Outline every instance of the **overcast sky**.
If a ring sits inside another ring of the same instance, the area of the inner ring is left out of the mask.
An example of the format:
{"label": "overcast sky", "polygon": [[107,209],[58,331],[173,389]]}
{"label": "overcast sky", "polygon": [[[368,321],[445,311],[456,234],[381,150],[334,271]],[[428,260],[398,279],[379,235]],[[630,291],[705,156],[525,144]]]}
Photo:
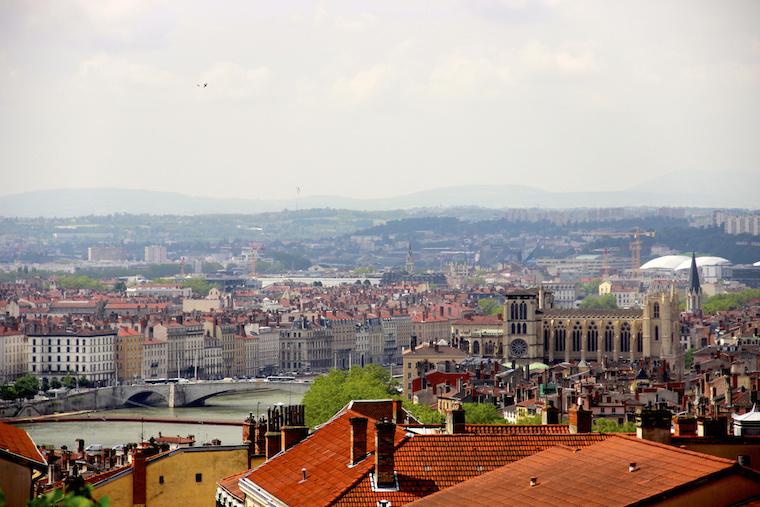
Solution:
{"label": "overcast sky", "polygon": [[363,197],[381,197],[458,184],[527,184],[550,190],[623,190],[674,171],[738,171],[760,174],[760,2],[756,1],[462,0],[347,2],[265,1],[58,1],[0,1],[0,193],[71,187],[127,187],[224,197],[293,197],[300,186],[303,195],[330,194]]}

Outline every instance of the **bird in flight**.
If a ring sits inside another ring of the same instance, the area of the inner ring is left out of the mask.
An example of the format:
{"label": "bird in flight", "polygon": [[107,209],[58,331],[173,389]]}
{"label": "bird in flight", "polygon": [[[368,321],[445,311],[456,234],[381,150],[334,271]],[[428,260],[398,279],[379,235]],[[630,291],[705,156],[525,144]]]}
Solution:
{"label": "bird in flight", "polygon": [[206,88],[208,85],[208,83],[206,82],[202,83],[199,83],[195,86],[200,87]]}

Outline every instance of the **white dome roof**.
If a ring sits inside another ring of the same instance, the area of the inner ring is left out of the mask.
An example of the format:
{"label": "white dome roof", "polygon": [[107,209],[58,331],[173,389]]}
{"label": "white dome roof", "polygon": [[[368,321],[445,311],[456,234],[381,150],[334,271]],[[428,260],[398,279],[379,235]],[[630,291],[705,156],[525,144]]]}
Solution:
{"label": "white dome roof", "polygon": [[760,266],[760,261],[756,262],[752,265],[755,266]]}
{"label": "white dome roof", "polygon": [[686,261],[690,262],[691,258],[684,255],[666,255],[651,260],[642,265],[639,269],[663,269],[672,270],[677,268],[681,264]]}
{"label": "white dome roof", "polygon": [[[696,263],[698,267],[722,265],[731,264],[729,260],[721,257],[707,256],[703,256],[701,257],[696,257]],[[690,269],[691,263],[691,259],[688,259],[673,269],[677,271]]]}

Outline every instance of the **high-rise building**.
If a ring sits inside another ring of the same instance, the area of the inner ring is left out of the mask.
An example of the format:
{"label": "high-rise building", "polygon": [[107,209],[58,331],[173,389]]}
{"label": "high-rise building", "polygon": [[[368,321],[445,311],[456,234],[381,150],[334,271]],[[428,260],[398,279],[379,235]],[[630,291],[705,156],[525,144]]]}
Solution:
{"label": "high-rise building", "polygon": [[166,247],[161,245],[150,245],[144,247],[144,262],[151,264],[164,264],[168,262],[167,251]]}
{"label": "high-rise building", "polygon": [[88,261],[92,262],[113,261],[121,261],[125,259],[125,253],[123,248],[110,246],[93,246],[88,248]]}

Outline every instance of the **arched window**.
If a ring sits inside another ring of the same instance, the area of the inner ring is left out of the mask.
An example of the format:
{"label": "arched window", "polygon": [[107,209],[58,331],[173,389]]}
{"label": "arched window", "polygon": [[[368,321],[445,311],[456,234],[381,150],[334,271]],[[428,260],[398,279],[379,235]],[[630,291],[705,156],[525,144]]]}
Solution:
{"label": "arched window", "polygon": [[550,329],[548,324],[549,323],[545,324],[543,330],[543,334],[544,350],[546,353],[549,349],[550,339]]}
{"label": "arched window", "polygon": [[510,320],[514,320],[517,318],[516,313],[516,305],[513,301],[510,305]]}
{"label": "arched window", "polygon": [[576,322],[573,328],[572,333],[572,351],[576,352],[581,350],[581,346],[582,332],[581,327],[579,322]]}
{"label": "arched window", "polygon": [[597,350],[598,334],[598,329],[596,323],[592,322],[588,330],[587,335],[587,351],[591,352],[595,352]]}
{"label": "arched window", "polygon": [[516,334],[516,327],[515,323],[512,323],[511,326],[511,334]]}
{"label": "arched window", "polygon": [[621,352],[630,352],[630,335],[631,337],[630,329],[630,325],[626,322],[621,325]]}
{"label": "arched window", "polygon": [[566,332],[563,323],[560,323],[555,331],[555,351],[559,352],[563,352],[565,349],[565,344]]}
{"label": "arched window", "polygon": [[659,341],[659,326],[655,325],[654,330],[654,337],[655,341]]}
{"label": "arched window", "polygon": [[475,355],[479,355],[480,353],[480,345],[478,341],[476,340],[477,341],[473,341],[473,354]]}
{"label": "arched window", "polygon": [[527,319],[527,306],[525,302],[522,302],[520,305],[520,314],[519,318],[522,319]]}
{"label": "arched window", "polygon": [[524,323],[522,325],[522,334],[527,334],[527,325],[528,324]]}
{"label": "arched window", "polygon": [[643,353],[643,341],[642,332],[638,330],[636,337],[636,349],[638,353]]}
{"label": "arched window", "polygon": [[653,318],[658,319],[660,318],[660,308],[659,303],[655,302],[653,306]]}
{"label": "arched window", "polygon": [[604,338],[604,348],[605,352],[609,352],[613,351],[614,343],[613,344],[614,338],[614,331],[612,323],[608,322],[607,326],[605,327]]}

